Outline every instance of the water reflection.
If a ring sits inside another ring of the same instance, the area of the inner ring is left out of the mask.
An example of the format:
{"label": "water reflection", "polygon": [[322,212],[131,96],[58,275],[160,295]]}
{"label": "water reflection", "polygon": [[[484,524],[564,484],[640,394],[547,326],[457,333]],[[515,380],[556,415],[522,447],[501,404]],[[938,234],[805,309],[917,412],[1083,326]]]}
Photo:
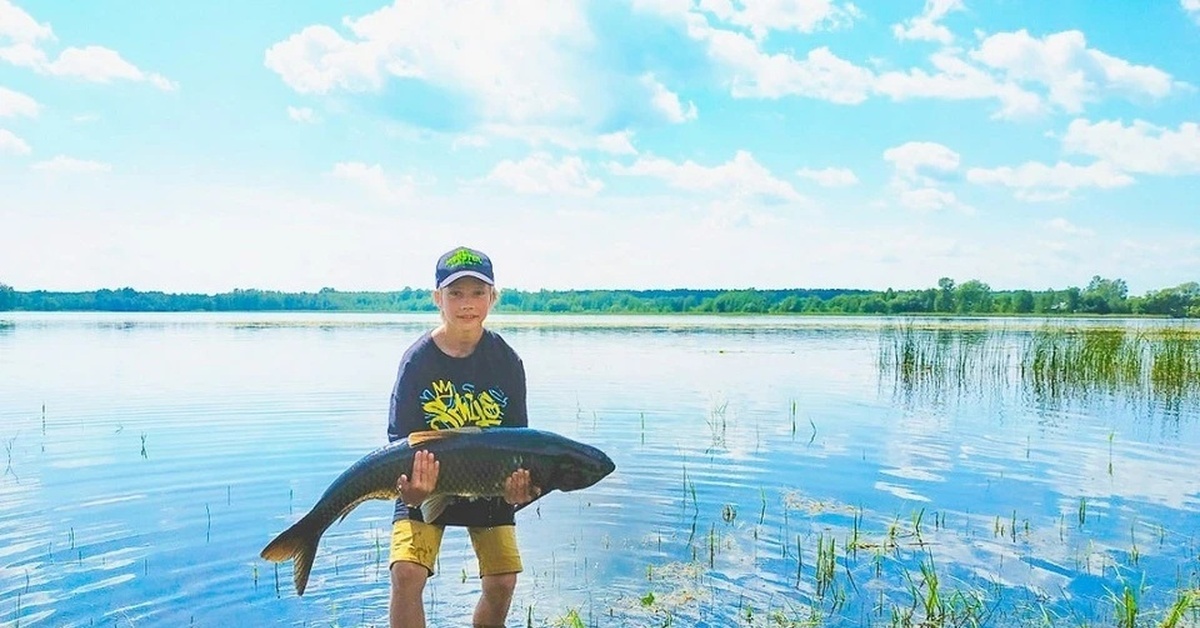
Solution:
{"label": "water reflection", "polygon": [[[1043,321],[916,321],[909,327],[882,319],[622,318],[496,317],[527,363],[533,424],[603,448],[617,463],[617,472],[586,492],[552,495],[521,514],[519,532],[525,567],[514,602],[513,624],[552,627],[576,616],[586,625],[1018,625],[1045,623],[1114,625],[1126,587],[1137,596],[1141,622],[1159,625],[1180,597],[1197,586],[1200,479],[1192,461],[1200,443],[1189,349],[1139,321],[1117,335],[1043,336]],[[187,315],[17,317],[13,332],[0,337],[0,439],[7,443],[9,470],[0,479],[0,623],[26,626],[276,624],[386,625],[388,504],[371,502],[325,533],[306,596],[292,593],[289,570],[257,559],[262,545],[303,513],[343,468],[383,441],[387,396],[401,350],[426,326],[428,317]],[[460,625],[469,617],[479,584],[467,535],[449,532],[427,597],[431,625]],[[1097,355],[1097,375],[1080,375],[1066,366]],[[1160,360],[1184,375],[1153,375]],[[1034,369],[1037,354],[1053,358]]]}

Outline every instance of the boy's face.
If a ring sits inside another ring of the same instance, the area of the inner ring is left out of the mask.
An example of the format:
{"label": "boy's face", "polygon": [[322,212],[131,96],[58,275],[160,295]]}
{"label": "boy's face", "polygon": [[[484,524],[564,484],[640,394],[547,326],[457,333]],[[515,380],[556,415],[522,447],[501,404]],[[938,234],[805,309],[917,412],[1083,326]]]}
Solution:
{"label": "boy's face", "polygon": [[447,326],[456,329],[469,329],[481,327],[493,304],[495,292],[492,286],[474,277],[463,277],[440,290],[434,292],[435,301]]}

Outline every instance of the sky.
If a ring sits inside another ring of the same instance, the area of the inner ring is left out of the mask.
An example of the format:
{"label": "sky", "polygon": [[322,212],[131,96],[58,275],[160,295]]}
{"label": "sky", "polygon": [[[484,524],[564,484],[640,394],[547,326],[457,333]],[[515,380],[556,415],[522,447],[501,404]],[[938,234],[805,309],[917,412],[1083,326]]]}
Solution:
{"label": "sky", "polygon": [[211,293],[250,288],[293,291],[429,288],[438,254],[458,245],[474,246],[492,257],[502,289],[784,288],[916,289],[977,278],[997,290],[1084,287],[1093,276],[1125,280],[1134,295],[1200,280],[1200,0],[860,0],[527,0],[155,1],[0,0],[0,281],[19,290],[135,289]]}

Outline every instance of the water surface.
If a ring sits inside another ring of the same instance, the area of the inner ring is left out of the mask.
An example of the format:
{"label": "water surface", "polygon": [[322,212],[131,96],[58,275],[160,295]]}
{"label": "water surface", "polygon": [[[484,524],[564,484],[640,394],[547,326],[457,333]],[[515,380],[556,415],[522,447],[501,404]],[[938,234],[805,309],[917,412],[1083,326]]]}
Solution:
{"label": "water surface", "polygon": [[[1200,440],[1195,403],[1106,395],[1045,399],[1002,377],[949,386],[897,377],[880,366],[886,318],[559,316],[494,315],[491,322],[523,356],[528,374],[531,424],[600,446],[616,461],[617,472],[586,492],[550,495],[517,516],[525,567],[514,600],[511,625],[555,626],[572,611],[587,625],[887,625],[900,617],[920,621],[932,592],[989,625],[1017,625],[1047,617],[1062,625],[1115,624],[1126,588],[1136,595],[1140,620],[1158,623],[1181,594],[1197,587],[1200,478],[1194,460]],[[385,440],[388,397],[400,354],[434,319],[427,315],[311,314],[4,314],[0,315],[0,433],[6,449],[0,489],[0,624],[25,626],[156,625],[386,625],[388,503],[370,501],[325,534],[305,597],[293,594],[290,569],[257,558],[262,545],[301,516],[340,471]],[[431,627],[464,625],[479,589],[467,535],[450,531],[426,595]],[[1045,324],[1033,319],[953,321],[949,325],[1019,334]]]}

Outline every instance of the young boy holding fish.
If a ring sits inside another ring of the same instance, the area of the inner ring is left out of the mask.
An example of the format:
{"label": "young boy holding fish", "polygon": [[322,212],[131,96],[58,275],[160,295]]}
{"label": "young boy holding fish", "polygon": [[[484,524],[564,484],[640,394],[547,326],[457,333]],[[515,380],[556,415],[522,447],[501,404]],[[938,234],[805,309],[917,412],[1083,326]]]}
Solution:
{"label": "young boy holding fish", "polygon": [[[520,357],[499,334],[484,328],[484,323],[497,299],[492,262],[484,253],[463,246],[441,255],[436,266],[434,299],[442,324],[420,336],[404,354],[392,393],[388,433],[389,441],[405,438],[415,432],[470,427],[528,427],[525,371]],[[515,532],[515,510],[539,497],[541,491],[530,483],[528,470],[520,469],[505,480],[505,497],[455,501],[431,522],[424,521],[419,507],[436,487],[440,464],[429,451],[418,451],[414,460],[412,478],[402,475],[396,484],[401,496],[396,503],[390,554],[391,590],[388,608],[391,627],[420,628],[426,626],[422,595],[427,578],[432,575],[445,527],[467,527],[478,560],[482,593],[474,611],[473,624],[477,627],[504,626],[521,565]]]}

